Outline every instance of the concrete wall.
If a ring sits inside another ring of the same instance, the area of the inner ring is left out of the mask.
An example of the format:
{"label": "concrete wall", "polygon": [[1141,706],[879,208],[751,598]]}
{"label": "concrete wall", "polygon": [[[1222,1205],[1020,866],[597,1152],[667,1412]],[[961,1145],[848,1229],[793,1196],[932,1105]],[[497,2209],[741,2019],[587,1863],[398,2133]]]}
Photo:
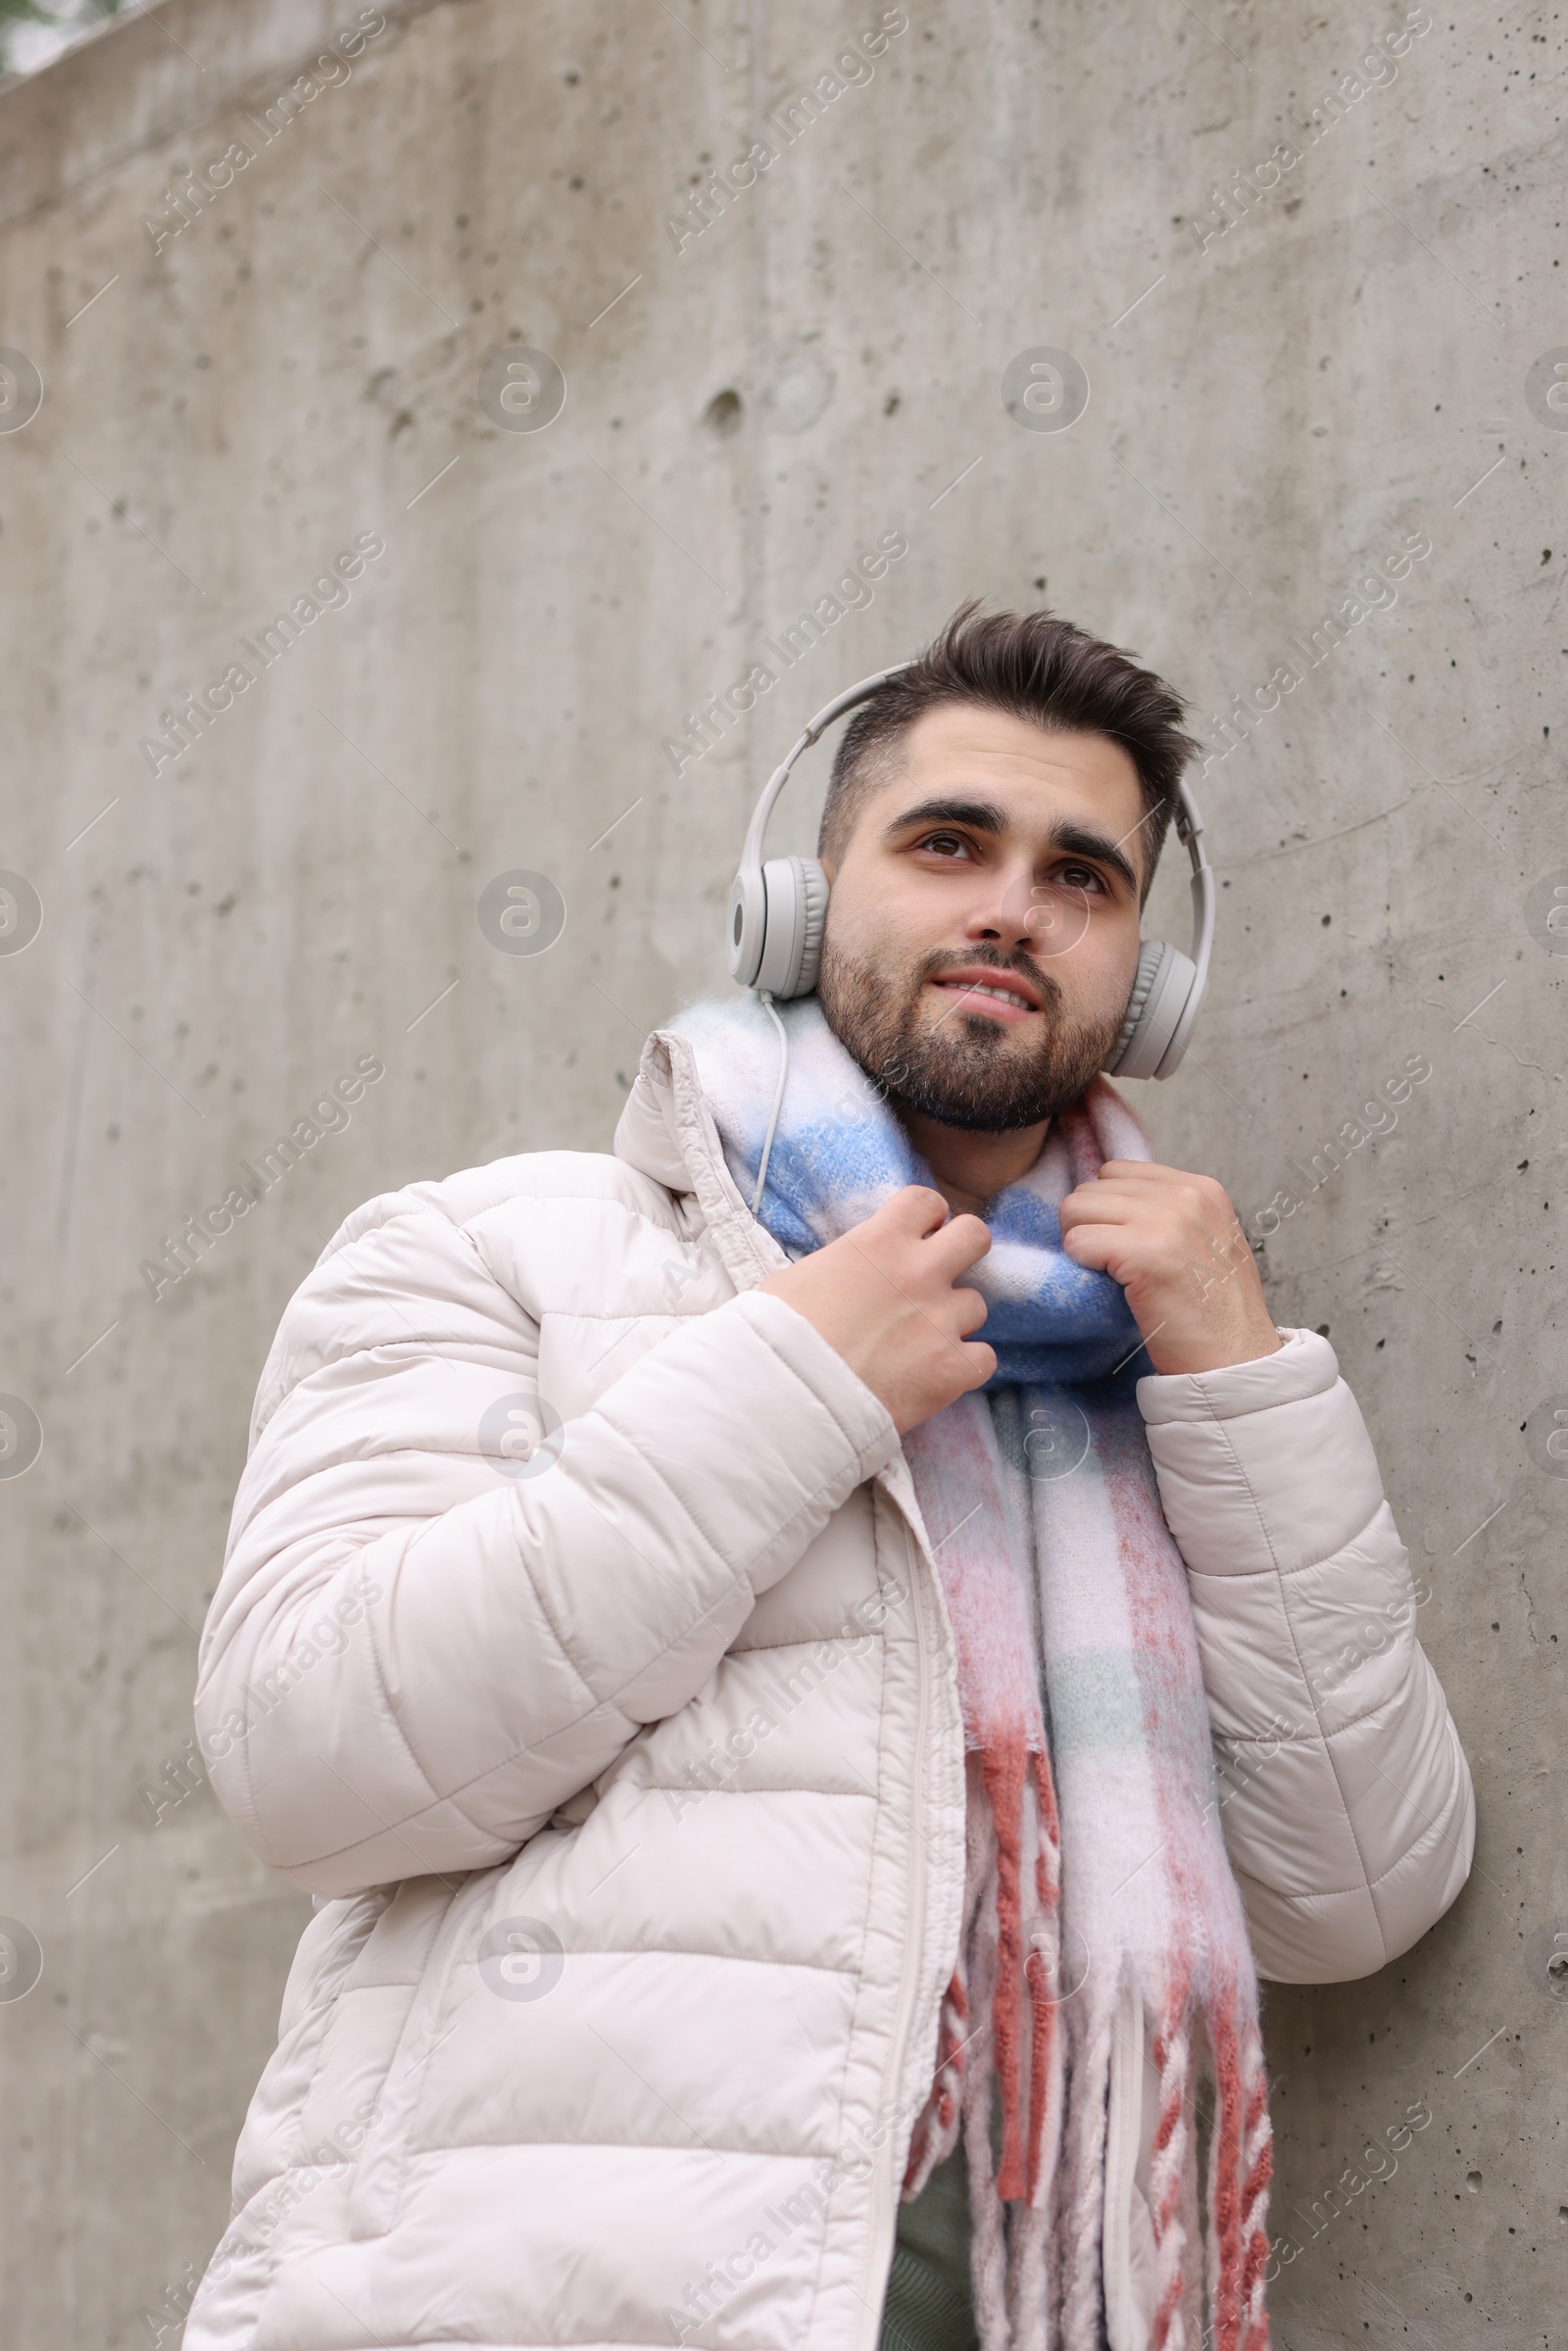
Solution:
{"label": "concrete wall", "polygon": [[[1366,1984],[1268,1995],[1279,2140],[1277,2338],[1295,2351],[1368,2339],[1545,2344],[1568,2258],[1568,2163],[1556,2126],[1568,2023],[1546,1962],[1568,1913],[1558,1783],[1567,1719],[1561,1281],[1565,933],[1546,919],[1568,857],[1552,728],[1564,725],[1561,484],[1563,26],[1552,10],[1373,10],[906,4],[553,4],[393,7],[348,64],[312,65],[358,19],[354,0],[169,0],[0,98],[0,343],[28,361],[0,382],[0,574],[9,691],[0,860],[36,891],[42,929],[0,966],[7,1035],[0,1388],[23,1400],[0,1501],[7,1577],[3,1912],[38,1938],[42,1981],[1,2010],[9,2333],[40,2349],[167,2341],[227,2212],[227,2167],[307,1904],[250,1859],[201,1785],[178,1795],[198,1627],[217,1573],[256,1379],[283,1303],[344,1213],[370,1194],[522,1148],[606,1146],[647,1025],[721,974],[720,913],[749,799],[802,720],[843,683],[912,650],[964,593],[1054,607],[1139,652],[1192,694],[1216,756],[1200,788],[1224,887],[1211,1007],[1176,1083],[1131,1089],[1164,1157],[1217,1172],[1257,1234],[1279,1319],[1327,1327],[1371,1422],[1481,1795],[1478,1861],[1461,1902],[1418,1949]],[[156,1301],[142,1264],[362,1055],[385,1066],[352,1112]],[[814,607],[822,638],[695,759],[687,718]],[[565,911],[548,954],[500,952],[480,892],[518,869],[547,876]],[[238,663],[254,676],[187,749],[160,716]],[[501,356],[517,345],[554,359],[565,405],[541,430]],[[332,610],[297,603],[363,533],[382,547]],[[1431,1073],[1365,1141],[1361,1105],[1418,1055]],[[684,203],[761,140],[778,153],[754,185]],[[834,586],[888,535],[906,547],[869,592]],[[1072,355],[1089,404],[1048,405],[1074,373],[1029,377],[1041,348]],[[293,606],[298,636],[265,667],[245,644]],[[1395,2148],[1376,2186],[1346,2173],[1368,2137]],[[1172,864],[1153,907],[1183,937],[1185,887]],[[815,813],[806,778],[779,838],[806,845]],[[816,87],[790,133],[768,110]]]}

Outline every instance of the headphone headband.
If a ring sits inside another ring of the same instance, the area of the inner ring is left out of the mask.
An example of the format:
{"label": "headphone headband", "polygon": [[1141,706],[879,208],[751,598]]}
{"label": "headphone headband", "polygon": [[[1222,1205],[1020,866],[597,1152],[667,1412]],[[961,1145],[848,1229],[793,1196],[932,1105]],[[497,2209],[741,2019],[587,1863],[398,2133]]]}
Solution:
{"label": "headphone headband", "polygon": [[881,670],[833,699],[812,719],[773,772],[759,799],[750,821],[742,852],[741,868],[743,874],[749,867],[760,872],[762,844],[768,820],[794,763],[839,716],[868,698],[886,683],[906,672],[913,664],[906,662]]}
{"label": "headphone headband", "polygon": [[[729,968],[740,983],[782,999],[808,993],[814,987],[828,894],[826,875],[817,860],[795,857],[763,860],[762,850],[767,824],[795,762],[833,722],[914,665],[903,661],[872,674],[834,698],[814,715],[768,779],[752,813],[730,901]],[[1124,1022],[1105,1068],[1110,1075],[1168,1077],[1180,1063],[1206,989],[1217,907],[1213,869],[1207,857],[1200,814],[1186,780],[1179,780],[1172,819],[1192,862],[1193,930],[1190,955],[1163,941],[1145,940]]]}

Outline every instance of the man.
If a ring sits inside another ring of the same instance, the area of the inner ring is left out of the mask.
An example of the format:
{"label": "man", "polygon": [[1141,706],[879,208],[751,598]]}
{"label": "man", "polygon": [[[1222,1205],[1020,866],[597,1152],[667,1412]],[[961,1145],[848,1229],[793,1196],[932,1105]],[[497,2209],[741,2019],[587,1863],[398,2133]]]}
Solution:
{"label": "man", "polygon": [[[1368,1975],[1413,1944],[1458,1894],[1474,1844],[1471,1781],[1438,1682],[1414,1638],[1412,1585],[1359,1413],[1324,1338],[1274,1325],[1228,1199],[1214,1180],[1158,1165],[1104,1079],[1137,971],[1139,918],[1189,745],[1172,691],[1124,655],[1044,612],[981,616],[965,606],[919,661],[861,708],[839,747],[820,842],[831,891],[816,1000],[699,1007],[651,1040],[610,1155],[531,1153],[381,1197],[351,1215],[288,1308],[262,1379],[225,1568],[204,1638],[196,1714],[216,1791],[261,1855],[317,1897],[235,2164],[235,2215],[187,2322],[187,2351],[595,2344],[1143,2351],[1151,2343],[1266,2345],[1268,2126],[1255,1977],[1313,1983]],[[1212,2081],[1207,2186],[1198,2179],[1199,2073]]]}

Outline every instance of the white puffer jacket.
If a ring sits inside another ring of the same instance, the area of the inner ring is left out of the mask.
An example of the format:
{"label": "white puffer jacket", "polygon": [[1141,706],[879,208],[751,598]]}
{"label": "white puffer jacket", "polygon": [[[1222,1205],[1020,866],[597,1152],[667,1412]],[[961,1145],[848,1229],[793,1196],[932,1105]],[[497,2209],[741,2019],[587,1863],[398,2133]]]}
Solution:
{"label": "white puffer jacket", "polygon": [[[961,1733],[948,1619],[906,1465],[886,1410],[804,1318],[755,1286],[784,1259],[737,1196],[680,1039],[652,1041],[611,1156],[557,1152],[515,1157],[372,1200],[348,1219],[287,1308],[261,1383],[224,1573],[203,1638],[196,1718],[217,1793],[260,1855],[318,1899],[287,1984],[279,2035],[236,2149],[233,2217],[186,2323],[186,2351],[713,2345],[715,2351],[875,2351],[909,2132],[931,2079],[939,2000],[956,1956],[963,1859]],[[1413,1588],[1359,1411],[1323,1338],[1289,1330],[1276,1355],[1206,1375],[1147,1378],[1139,1390],[1166,1514],[1187,1562],[1227,1801],[1224,1826],[1263,1974],[1307,1983],[1368,1975],[1416,1941],[1465,1883],[1475,1821],[1469,1773],[1438,1681],[1415,1640]],[[1152,2280],[1146,2186],[1152,2113],[1130,2010],[1113,2060],[1105,2260],[1112,2351],[1144,2351]]]}

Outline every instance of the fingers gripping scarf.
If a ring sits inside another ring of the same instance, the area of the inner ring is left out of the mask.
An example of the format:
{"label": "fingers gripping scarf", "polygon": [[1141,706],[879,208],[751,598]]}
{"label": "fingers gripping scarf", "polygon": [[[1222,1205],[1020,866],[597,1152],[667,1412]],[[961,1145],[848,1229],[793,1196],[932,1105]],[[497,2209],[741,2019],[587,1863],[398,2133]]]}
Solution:
{"label": "fingers gripping scarf", "polygon": [[[969,1280],[985,1294],[998,1374],[904,1439],[955,1636],[968,1776],[966,1887],[959,1957],[942,2007],[933,2088],[913,2131],[903,2194],[913,2196],[962,2134],[970,2175],[975,2308],[982,2351],[1093,2351],[1101,2339],[1109,2053],[1123,1984],[1136,1992],[1160,2088],[1150,2180],[1157,2288],[1150,2351],[1268,2351],[1263,2279],[1271,2138],[1254,1973],[1241,1902],[1220,1836],[1209,1722],[1184,1567],[1162,1515],[1133,1385],[1148,1361],[1119,1286],[1061,1252],[1058,1203],[1108,1157],[1150,1157],[1142,1127],[1100,1078],[1054,1124],[1037,1167],[989,1203],[993,1249]],[[899,1123],[808,999],[779,1008],[789,1035],[788,1074],[760,1216],[794,1258],[847,1232],[905,1183],[930,1180]],[[779,1036],[761,1005],[697,1005],[671,1024],[688,1039],[737,1187],[751,1200],[779,1072]],[[1200,2071],[1213,2082],[1203,2230],[1200,2241],[1196,2104]],[[993,2094],[1001,2095],[1000,2163],[993,2158]]]}

